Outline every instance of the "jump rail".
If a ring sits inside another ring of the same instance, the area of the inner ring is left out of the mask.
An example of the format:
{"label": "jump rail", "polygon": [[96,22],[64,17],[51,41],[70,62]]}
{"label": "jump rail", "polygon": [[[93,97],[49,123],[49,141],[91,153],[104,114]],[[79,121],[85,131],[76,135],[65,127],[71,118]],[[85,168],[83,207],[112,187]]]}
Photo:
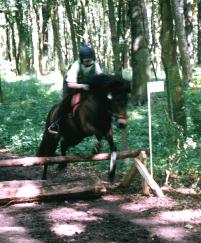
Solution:
{"label": "jump rail", "polygon": [[[77,156],[66,156],[46,157],[26,157],[22,158],[6,159],[0,160],[0,168],[5,167],[19,167],[23,166],[25,167],[34,166],[49,165],[67,163],[83,162],[96,161],[109,160],[110,158],[110,154],[108,153],[102,153],[91,156],[81,156],[83,157]],[[117,159],[133,158],[138,157],[141,151],[145,151],[147,155],[149,154],[148,150],[144,148],[145,149],[142,148],[137,150],[132,151],[128,151],[118,152],[117,155]]]}
{"label": "jump rail", "polygon": [[[145,148],[141,148],[133,151],[125,151],[117,153],[117,159],[133,158],[133,163],[128,171],[118,186],[123,187],[129,186],[137,170],[139,171],[143,178],[143,189],[145,194],[149,194],[149,186],[158,197],[163,197],[164,195],[162,191],[158,185],[148,172],[146,168],[146,160],[149,155],[149,150]],[[26,157],[22,158],[6,159],[0,160],[0,168],[7,167],[21,167],[21,166],[25,167],[36,166],[49,165],[67,163],[84,162],[110,160],[110,153],[101,153],[91,156],[68,156],[46,157]]]}

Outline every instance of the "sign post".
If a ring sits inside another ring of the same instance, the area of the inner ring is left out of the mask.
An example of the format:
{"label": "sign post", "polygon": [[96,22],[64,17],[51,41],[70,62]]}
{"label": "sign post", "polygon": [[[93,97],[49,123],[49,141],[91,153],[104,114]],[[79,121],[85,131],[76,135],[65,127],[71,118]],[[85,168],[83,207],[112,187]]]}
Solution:
{"label": "sign post", "polygon": [[164,90],[164,81],[157,81],[153,82],[148,82],[147,85],[148,104],[148,112],[149,128],[149,139],[150,155],[150,171],[152,178],[153,176],[153,164],[152,147],[152,130],[151,109],[151,93],[158,92],[163,92]]}

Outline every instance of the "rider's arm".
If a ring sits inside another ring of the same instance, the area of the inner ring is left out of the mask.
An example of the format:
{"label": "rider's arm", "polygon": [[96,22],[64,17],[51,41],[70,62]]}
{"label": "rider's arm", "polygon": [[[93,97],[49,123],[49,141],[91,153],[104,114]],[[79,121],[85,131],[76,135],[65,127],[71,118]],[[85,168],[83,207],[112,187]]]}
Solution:
{"label": "rider's arm", "polygon": [[67,82],[68,87],[74,89],[81,89],[88,90],[88,85],[86,84],[82,84],[69,82],[68,84]]}
{"label": "rider's arm", "polygon": [[77,61],[75,61],[70,68],[67,73],[66,82],[69,83],[77,83],[77,79],[79,71],[79,62]]}
{"label": "rider's arm", "polygon": [[100,74],[103,73],[103,72],[99,64],[98,63],[94,64],[96,65],[95,68],[95,72],[96,74]]}

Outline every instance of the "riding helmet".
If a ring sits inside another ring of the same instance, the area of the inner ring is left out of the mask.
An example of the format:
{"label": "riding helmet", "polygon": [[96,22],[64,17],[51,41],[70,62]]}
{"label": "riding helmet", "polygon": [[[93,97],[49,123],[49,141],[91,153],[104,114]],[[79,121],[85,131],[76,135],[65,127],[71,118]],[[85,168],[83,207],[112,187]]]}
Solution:
{"label": "riding helmet", "polygon": [[85,45],[81,47],[79,51],[79,56],[81,63],[85,60],[90,60],[91,62],[91,60],[95,61],[95,52],[93,48],[87,45]]}

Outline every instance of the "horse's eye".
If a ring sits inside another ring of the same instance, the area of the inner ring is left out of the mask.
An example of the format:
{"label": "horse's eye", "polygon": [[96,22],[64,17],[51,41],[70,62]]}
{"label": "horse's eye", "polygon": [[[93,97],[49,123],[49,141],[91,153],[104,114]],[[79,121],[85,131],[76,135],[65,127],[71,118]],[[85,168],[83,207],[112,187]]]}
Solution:
{"label": "horse's eye", "polygon": [[108,99],[111,100],[112,100],[113,97],[111,93],[108,93],[107,96]]}

